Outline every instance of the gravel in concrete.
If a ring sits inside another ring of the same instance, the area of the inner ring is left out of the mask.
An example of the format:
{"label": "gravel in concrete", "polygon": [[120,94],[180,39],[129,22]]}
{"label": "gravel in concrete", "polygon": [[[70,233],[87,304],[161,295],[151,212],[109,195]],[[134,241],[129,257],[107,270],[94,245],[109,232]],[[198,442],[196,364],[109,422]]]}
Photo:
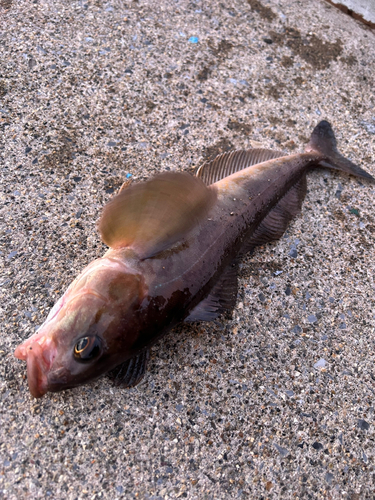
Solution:
{"label": "gravel in concrete", "polygon": [[238,300],[232,319],[179,327],[153,349],[150,368],[142,384],[131,390],[116,388],[105,377],[90,385],[35,400],[29,396],[24,364],[12,357],[14,348],[41,324],[51,306],[85,265],[105,251],[94,228],[102,206],[128,177],[139,181],[157,172],[174,169],[191,170],[220,151],[251,146],[300,151],[317,121],[327,119],[334,125],[341,151],[375,176],[374,33],[321,0],[196,0],[123,1],[81,0],[0,0],[1,265],[0,410],[0,497],[6,499],[35,498],[72,499],[139,499],[318,498],[359,500],[374,497],[374,329],[375,325],[374,186],[324,170],[311,174],[304,209],[279,242],[257,250],[242,262]]}

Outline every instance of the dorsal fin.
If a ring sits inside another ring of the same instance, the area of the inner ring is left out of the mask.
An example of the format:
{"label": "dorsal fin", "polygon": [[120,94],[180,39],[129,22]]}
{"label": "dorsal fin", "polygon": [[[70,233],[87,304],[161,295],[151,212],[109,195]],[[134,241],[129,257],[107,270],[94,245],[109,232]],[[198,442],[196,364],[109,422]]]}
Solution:
{"label": "dorsal fin", "polygon": [[232,174],[248,167],[254,165],[273,159],[285,156],[287,155],[280,151],[275,151],[266,149],[256,148],[257,149],[239,150],[228,152],[218,155],[215,159],[200,166],[196,173],[197,177],[201,178],[206,185],[210,185]]}
{"label": "dorsal fin", "polygon": [[216,200],[216,190],[205,185],[202,180],[183,172],[169,172],[160,174],[145,182],[132,185],[121,191],[105,206],[98,226],[103,242],[113,248],[132,247],[143,259],[151,257],[177,243],[194,227],[203,219]]}

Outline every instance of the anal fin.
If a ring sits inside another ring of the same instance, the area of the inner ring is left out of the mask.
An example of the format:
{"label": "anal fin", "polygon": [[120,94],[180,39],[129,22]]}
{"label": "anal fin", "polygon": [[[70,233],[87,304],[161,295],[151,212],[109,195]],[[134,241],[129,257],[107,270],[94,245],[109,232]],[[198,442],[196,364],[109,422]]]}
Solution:
{"label": "anal fin", "polygon": [[189,316],[185,320],[186,322],[201,321],[212,321],[225,312],[231,312],[235,306],[237,297],[238,283],[237,273],[238,269],[237,263],[234,263],[226,268],[220,279],[213,288],[207,298],[202,301],[191,311]]}
{"label": "anal fin", "polygon": [[142,379],[146,371],[146,370],[150,356],[150,350],[146,349],[136,356],[122,363],[109,372],[108,373],[109,378],[113,381],[115,386],[132,387],[138,384]]}
{"label": "anal fin", "polygon": [[304,174],[287,192],[276,205],[268,214],[259,225],[250,238],[246,240],[242,249],[242,253],[252,250],[256,246],[262,245],[279,239],[284,233],[291,220],[297,215],[301,208],[307,190],[306,175]]}

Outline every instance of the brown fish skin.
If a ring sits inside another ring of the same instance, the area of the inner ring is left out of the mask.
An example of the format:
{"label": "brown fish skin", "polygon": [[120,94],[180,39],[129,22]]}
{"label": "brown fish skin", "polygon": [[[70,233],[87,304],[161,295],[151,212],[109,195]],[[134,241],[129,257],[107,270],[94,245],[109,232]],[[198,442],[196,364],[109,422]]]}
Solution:
{"label": "brown fish skin", "polygon": [[[191,186],[186,174],[168,173],[157,177],[157,193],[152,179],[143,191],[141,184],[133,192],[131,187],[124,190],[106,207],[99,226],[104,240],[110,238],[112,247],[102,258],[91,263],[73,283],[51,312],[40,330],[16,349],[15,356],[27,362],[30,393],[35,397],[40,397],[48,391],[54,392],[79,385],[97,377],[143,352],[178,323],[187,319],[210,319],[221,312],[219,299],[211,301],[211,311],[204,305],[238,257],[255,246],[279,238],[292,217],[298,212],[306,192],[306,172],[318,166],[328,166],[373,180],[371,176],[338,153],[332,129],[327,122],[321,122],[314,131],[306,153],[273,159],[247,167],[217,181],[210,188],[203,188],[201,180],[195,179]],[[192,200],[198,189],[199,193],[193,203],[200,204],[194,213],[195,221],[192,225],[187,220]],[[145,225],[134,238],[134,234],[139,210],[143,211]],[[178,216],[179,189],[181,189],[181,204],[186,206],[181,216],[184,230],[179,231]],[[159,190],[168,202],[168,210],[160,209]],[[157,229],[145,230],[153,216],[160,224]],[[218,160],[225,173],[227,157]],[[119,216],[123,206],[128,210],[125,217]],[[147,197],[139,204],[138,192]],[[178,234],[176,241],[170,231],[172,227]],[[142,375],[142,366],[136,378],[127,380],[139,380]],[[210,201],[204,206],[205,189]],[[129,216],[132,228],[129,232]]]}

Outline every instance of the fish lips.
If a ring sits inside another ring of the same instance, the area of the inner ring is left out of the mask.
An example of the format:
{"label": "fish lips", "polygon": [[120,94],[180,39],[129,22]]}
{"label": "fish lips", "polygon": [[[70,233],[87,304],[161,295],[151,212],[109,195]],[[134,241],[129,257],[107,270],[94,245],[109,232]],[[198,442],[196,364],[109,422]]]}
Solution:
{"label": "fish lips", "polygon": [[16,348],[14,355],[21,360],[26,361],[27,365],[27,376],[30,393],[36,398],[42,397],[49,389],[48,375],[56,355],[56,347],[53,341],[49,340],[45,343],[45,337],[40,338],[37,335],[36,338],[25,342]]}
{"label": "fish lips", "polygon": [[43,351],[41,347],[38,342],[33,342],[27,349],[26,359],[27,365],[27,376],[29,388],[31,395],[36,398],[42,397],[48,390],[48,380],[46,368],[43,359]]}
{"label": "fish lips", "polygon": [[52,366],[56,355],[56,346],[49,343],[47,350],[37,340],[18,346],[14,353],[17,358],[27,362],[27,376],[28,384],[31,395],[35,398],[40,398],[48,392],[58,392],[64,389],[74,387],[80,383],[73,381],[68,382],[70,378],[68,370],[63,367],[58,367]]}

